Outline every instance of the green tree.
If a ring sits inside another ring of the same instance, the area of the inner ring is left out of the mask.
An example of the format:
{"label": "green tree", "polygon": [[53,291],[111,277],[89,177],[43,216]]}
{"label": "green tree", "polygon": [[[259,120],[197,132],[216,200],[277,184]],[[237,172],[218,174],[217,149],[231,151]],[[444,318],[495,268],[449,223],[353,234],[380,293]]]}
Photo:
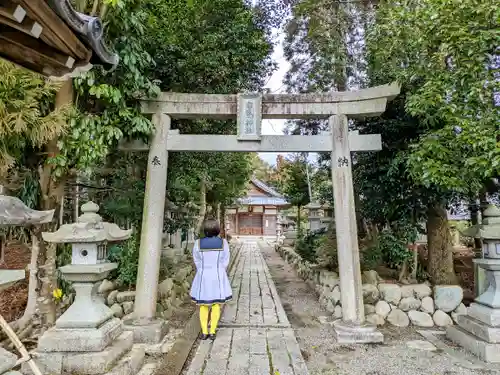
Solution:
{"label": "green tree", "polygon": [[281,175],[281,181],[280,190],[286,198],[292,205],[297,207],[297,222],[299,233],[301,229],[301,208],[308,204],[310,201],[306,169],[308,167],[307,162],[302,155],[296,154],[284,161],[281,167],[280,173]]}
{"label": "green tree", "polygon": [[[33,157],[33,152],[26,156],[30,149],[39,152],[53,138],[63,134],[68,129],[64,120],[69,108],[60,108],[55,111],[54,104],[55,95],[60,86],[57,82],[50,81],[44,77],[38,75],[4,60],[0,59],[0,136],[2,140],[0,147],[0,183],[8,185],[7,174],[16,163],[23,165],[22,161]],[[37,166],[36,162],[30,166]]]}
{"label": "green tree", "polygon": [[[268,14],[261,13],[259,7],[253,7],[242,0],[218,0],[168,1],[152,0],[148,2],[150,31],[148,49],[154,57],[156,65],[152,76],[158,81],[162,91],[213,93],[227,94],[250,90],[260,90],[274,67],[270,57],[272,46],[270,38],[270,28],[274,18]],[[169,156],[169,172],[168,187],[169,195],[177,202],[180,193],[199,204],[198,227],[207,213],[207,202],[211,207],[223,206],[242,192],[250,177],[250,160],[247,154],[189,153],[180,152]],[[184,121],[173,121],[172,127],[186,134],[236,134],[236,125],[234,121]]]}
{"label": "green tree", "polygon": [[475,198],[489,178],[498,175],[498,108],[494,100],[494,94],[498,89],[498,82],[493,74],[499,68],[494,61],[499,39],[498,24],[500,7],[469,0],[464,2],[427,0],[422,3],[407,1],[397,4],[386,2],[380,2],[374,23],[368,35],[367,45],[370,53],[372,81],[396,79],[402,83],[405,94],[405,102],[396,102],[396,111],[391,118],[397,127],[410,125],[405,138],[410,147],[402,145],[393,156],[390,171],[397,173],[387,173],[386,177],[400,176],[395,180],[416,184],[411,189],[413,195],[401,191],[400,196],[414,200],[411,206],[417,218],[422,206],[426,207],[427,228],[429,251],[429,273],[435,283],[455,283],[446,209],[457,192]]}
{"label": "green tree", "polygon": [[420,2],[406,0],[398,3],[382,1],[379,5],[374,25],[369,34],[368,43],[372,55],[375,72],[387,78],[396,79],[409,88],[405,107],[409,114],[418,118],[428,130],[412,147],[408,159],[408,166],[412,177],[426,186],[434,185],[473,195],[483,187],[485,179],[499,175],[500,169],[500,131],[498,125],[500,110],[498,99],[500,84],[498,79],[499,59],[498,48],[500,40],[500,5],[473,0],[427,0]]}

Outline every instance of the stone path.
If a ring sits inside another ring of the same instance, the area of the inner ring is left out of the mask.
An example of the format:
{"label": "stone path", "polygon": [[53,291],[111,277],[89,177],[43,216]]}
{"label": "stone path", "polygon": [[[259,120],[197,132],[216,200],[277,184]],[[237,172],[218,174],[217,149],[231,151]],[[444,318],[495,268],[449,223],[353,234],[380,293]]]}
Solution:
{"label": "stone path", "polygon": [[298,344],[282,305],[275,286],[257,243],[248,241],[243,246],[230,276],[232,281],[234,301],[226,306],[224,310],[218,334],[215,341],[202,341],[187,371],[187,375],[265,375],[269,374],[278,375],[308,375],[308,371],[303,358]]}

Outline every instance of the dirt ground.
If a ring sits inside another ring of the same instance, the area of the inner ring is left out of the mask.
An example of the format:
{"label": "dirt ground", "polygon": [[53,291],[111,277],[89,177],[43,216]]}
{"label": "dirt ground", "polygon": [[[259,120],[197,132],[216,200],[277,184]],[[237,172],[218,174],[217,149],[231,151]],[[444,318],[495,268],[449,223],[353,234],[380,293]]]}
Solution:
{"label": "dirt ground", "polygon": [[399,329],[395,327],[385,327],[381,330],[385,338],[384,344],[378,345],[363,345],[349,346],[337,344],[334,338],[334,331],[330,324],[323,324],[319,321],[331,320],[331,314],[322,309],[315,292],[298,276],[293,268],[284,261],[271,246],[262,247],[263,254],[275,283],[283,305],[294,330],[311,375],[401,375],[419,375],[426,374],[433,375],[492,374],[500,373],[497,369],[485,368],[480,365],[470,366],[464,365],[460,358],[466,356],[458,347],[451,348],[452,356],[442,349],[430,350],[420,350],[409,348],[406,342],[414,340],[425,340],[414,328]]}
{"label": "dirt ground", "polygon": [[[17,319],[22,315],[26,306],[28,293],[28,273],[27,271],[26,279],[17,283],[9,288],[0,293],[0,314],[9,322]],[[8,245],[5,252],[5,262],[0,264],[0,269],[25,269],[30,261],[31,253],[29,248],[25,246],[16,244]]]}

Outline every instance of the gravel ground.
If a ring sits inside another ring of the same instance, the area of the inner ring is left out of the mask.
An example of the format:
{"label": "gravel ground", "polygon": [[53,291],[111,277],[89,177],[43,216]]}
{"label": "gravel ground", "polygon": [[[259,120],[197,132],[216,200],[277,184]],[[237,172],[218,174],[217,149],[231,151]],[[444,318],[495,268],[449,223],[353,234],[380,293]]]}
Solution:
{"label": "gravel ground", "polygon": [[484,374],[500,374],[500,366],[486,365],[475,359],[476,368],[472,369],[462,360],[468,356],[459,348],[450,346],[448,342],[444,351],[442,348],[433,351],[413,349],[407,346],[408,341],[425,339],[413,328],[402,329],[385,327],[381,330],[385,337],[385,343],[381,345],[360,345],[352,346],[340,345],[335,342],[333,329],[328,323],[324,324],[319,322],[329,319],[330,314],[321,308],[315,293],[303,280],[298,277],[293,268],[283,261],[279,254],[270,247],[263,247],[262,250],[286,312],[295,332],[311,375],[423,375],[461,375]]}

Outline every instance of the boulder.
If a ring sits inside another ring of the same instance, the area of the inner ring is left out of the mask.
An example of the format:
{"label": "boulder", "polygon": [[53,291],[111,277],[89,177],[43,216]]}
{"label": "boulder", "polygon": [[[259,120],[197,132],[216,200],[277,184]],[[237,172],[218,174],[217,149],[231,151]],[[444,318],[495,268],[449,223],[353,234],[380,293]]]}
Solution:
{"label": "boulder", "polygon": [[117,303],[115,303],[109,308],[111,309],[113,313],[116,318],[121,318],[124,316],[124,312],[121,305]]}
{"label": "boulder", "polygon": [[434,326],[434,322],[432,316],[427,313],[419,311],[413,310],[412,310],[408,312],[408,316],[412,324],[419,327],[432,327]]}
{"label": "boulder", "polygon": [[434,300],[430,297],[424,297],[421,302],[421,311],[425,312],[429,314],[433,314],[435,310],[434,304]]}
{"label": "boulder", "polygon": [[116,286],[114,282],[106,279],[104,279],[99,286],[98,291],[98,293],[103,294],[110,292],[116,288]]}
{"label": "boulder", "polygon": [[376,305],[375,306],[375,313],[379,315],[385,319],[389,314],[391,312],[391,308],[389,304],[385,301],[378,301]]}
{"label": "boulder", "polygon": [[158,285],[158,292],[161,298],[163,298],[169,295],[170,295],[171,292],[174,286],[173,280],[169,278],[168,278],[164,280]]}
{"label": "boulder", "polygon": [[387,321],[391,324],[398,327],[406,327],[408,326],[410,322],[407,314],[401,310],[399,309],[393,309],[389,314],[387,318]]}
{"label": "boulder", "polygon": [[326,305],[326,309],[328,312],[333,314],[335,310],[335,306],[332,301],[333,300],[328,300]]}
{"label": "boulder", "polygon": [[175,276],[175,280],[178,282],[182,282],[187,278],[189,271],[185,268],[181,268],[176,272]]}
{"label": "boulder", "polygon": [[369,271],[364,271],[362,275],[362,281],[365,285],[366,284],[378,285],[382,280],[378,274],[375,270],[367,270]]}
{"label": "boulder", "polygon": [[379,299],[380,294],[378,289],[375,285],[371,284],[363,284],[362,287],[364,302],[370,304],[376,303]]}
{"label": "boulder", "polygon": [[113,305],[116,301],[116,298],[119,292],[118,290],[114,290],[110,292],[107,297],[107,305],[109,306]]}
{"label": "boulder", "polygon": [[432,292],[431,288],[428,285],[424,284],[415,284],[411,285],[405,285],[401,286],[402,298],[411,297],[418,298],[416,299],[421,299],[428,296],[431,296]]}
{"label": "boulder", "polygon": [[373,313],[366,316],[366,321],[371,324],[379,326],[386,324],[384,318],[377,314]]}
{"label": "boulder", "polygon": [[365,316],[369,315],[370,314],[374,314],[375,312],[375,306],[371,304],[365,304],[364,306],[364,310]]}
{"label": "boulder", "polygon": [[335,306],[341,299],[341,295],[340,288],[339,286],[335,286],[331,293],[330,292],[329,298],[333,303]]}
{"label": "boulder", "polygon": [[342,309],[340,305],[336,305],[338,306],[335,306],[335,309],[333,315],[336,319],[341,319],[342,317]]}
{"label": "boulder", "polygon": [[134,291],[126,291],[122,292],[119,292],[116,296],[116,301],[120,303],[128,301],[134,301],[135,299],[136,292]]}
{"label": "boulder", "polygon": [[415,298],[416,297],[404,297],[406,298],[402,298],[398,306],[399,309],[406,312],[412,310],[418,310],[421,306],[421,302],[420,300]]}
{"label": "boulder", "polygon": [[379,284],[378,286],[380,293],[381,299],[385,300],[386,302],[391,303],[397,306],[399,303],[401,299],[401,289],[399,285],[393,284]]}
{"label": "boulder", "polygon": [[326,277],[324,280],[324,285],[328,286],[328,287],[332,288],[338,285],[340,281],[337,275],[331,275],[333,276]]}
{"label": "boulder", "polygon": [[445,327],[453,325],[453,321],[451,317],[445,312],[441,310],[436,310],[433,316],[434,323],[438,326],[441,327]]}
{"label": "boulder", "polygon": [[426,284],[418,284],[413,286],[415,287],[413,288],[414,292],[414,296],[419,299],[424,299],[422,298],[428,297],[432,295],[432,291],[430,287]]}
{"label": "boulder", "polygon": [[454,322],[456,323],[457,321],[457,317],[460,315],[467,315],[467,308],[462,302],[451,314],[451,316]]}
{"label": "boulder", "polygon": [[125,315],[132,313],[134,310],[134,302],[132,301],[126,301],[122,303],[123,310]]}
{"label": "boulder", "polygon": [[451,312],[459,306],[462,301],[463,297],[463,291],[461,287],[456,285],[439,285],[434,287],[434,301],[436,308],[445,312]]}

